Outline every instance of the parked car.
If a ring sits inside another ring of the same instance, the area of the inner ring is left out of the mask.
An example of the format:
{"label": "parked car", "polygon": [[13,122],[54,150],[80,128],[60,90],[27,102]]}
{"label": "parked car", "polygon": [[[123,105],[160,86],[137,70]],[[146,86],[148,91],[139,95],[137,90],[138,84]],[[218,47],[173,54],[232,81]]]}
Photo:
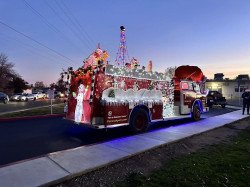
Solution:
{"label": "parked car", "polygon": [[44,94],[40,92],[34,92],[33,95],[34,95],[36,99],[45,99],[46,98],[46,94]]}
{"label": "parked car", "polygon": [[20,96],[19,97],[19,101],[23,101],[36,100],[36,98],[34,94],[24,94]]}
{"label": "parked car", "polygon": [[48,94],[46,92],[42,92],[42,93],[44,96],[44,98],[48,98]]}
{"label": "parked car", "polygon": [[2,92],[0,92],[0,102],[4,102],[2,103],[7,104],[9,102],[9,98],[8,95]]}
{"label": "parked car", "polygon": [[209,91],[209,92],[207,96],[207,103],[209,107],[212,107],[214,105],[221,105],[222,108],[226,108],[225,107],[227,103],[225,97],[223,97],[223,96],[220,92],[216,91]]}
{"label": "parked car", "polygon": [[23,95],[23,93],[17,93],[15,94],[10,97],[11,102],[12,101],[19,101],[19,97]]}
{"label": "parked car", "polygon": [[55,98],[64,98],[65,96],[65,94],[59,91],[55,91],[54,94]]}

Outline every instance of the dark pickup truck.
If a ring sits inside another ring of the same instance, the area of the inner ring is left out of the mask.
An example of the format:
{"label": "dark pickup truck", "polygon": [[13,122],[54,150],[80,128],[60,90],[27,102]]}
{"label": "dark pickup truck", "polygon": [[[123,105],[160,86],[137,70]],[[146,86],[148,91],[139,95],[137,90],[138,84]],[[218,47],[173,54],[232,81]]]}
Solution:
{"label": "dark pickup truck", "polygon": [[223,97],[221,93],[217,91],[209,91],[208,95],[207,96],[207,104],[210,108],[211,107],[214,105],[221,105],[222,108],[226,108],[225,107],[227,103],[225,97]]}

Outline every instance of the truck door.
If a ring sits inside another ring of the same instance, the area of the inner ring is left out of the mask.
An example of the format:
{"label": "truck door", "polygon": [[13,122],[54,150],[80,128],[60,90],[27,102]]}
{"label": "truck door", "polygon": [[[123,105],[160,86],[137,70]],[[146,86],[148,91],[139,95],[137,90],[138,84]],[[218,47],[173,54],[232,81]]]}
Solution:
{"label": "truck door", "polygon": [[190,114],[191,110],[191,104],[194,93],[193,89],[192,88],[192,83],[188,81],[182,81],[180,84],[180,114],[184,115],[186,114]]}

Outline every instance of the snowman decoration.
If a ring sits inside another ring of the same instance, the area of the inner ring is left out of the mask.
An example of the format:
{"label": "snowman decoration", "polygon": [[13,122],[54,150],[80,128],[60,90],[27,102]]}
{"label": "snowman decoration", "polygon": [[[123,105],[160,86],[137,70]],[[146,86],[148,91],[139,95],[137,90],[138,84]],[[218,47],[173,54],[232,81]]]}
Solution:
{"label": "snowman decoration", "polygon": [[82,119],[83,114],[84,116],[83,105],[83,101],[85,94],[85,86],[82,84],[80,84],[78,88],[78,93],[76,97],[77,102],[75,110],[75,121],[76,123],[80,123]]}

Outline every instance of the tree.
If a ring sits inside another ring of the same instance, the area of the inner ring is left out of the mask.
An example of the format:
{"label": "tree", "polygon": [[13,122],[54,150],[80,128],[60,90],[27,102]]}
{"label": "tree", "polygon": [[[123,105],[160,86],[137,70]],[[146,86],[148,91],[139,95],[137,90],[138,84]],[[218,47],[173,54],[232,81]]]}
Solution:
{"label": "tree", "polygon": [[35,83],[34,87],[37,88],[41,89],[44,88],[45,88],[45,86],[43,82],[44,81],[39,81],[35,82]]}
{"label": "tree", "polygon": [[14,66],[13,64],[9,62],[8,58],[5,54],[1,53],[0,56],[0,91],[6,92],[7,90],[8,83],[12,80],[14,72],[13,68]]}
{"label": "tree", "polygon": [[27,89],[28,87],[28,83],[25,81],[20,77],[14,77],[12,81],[9,82],[9,87],[13,89],[14,93],[22,93],[24,89]]}
{"label": "tree", "polygon": [[28,83],[23,80],[20,75],[15,72],[13,68],[14,68],[14,64],[10,62],[9,61],[7,55],[0,53],[0,91],[4,92],[8,94],[12,94],[14,92],[21,92],[28,87],[27,86]]}
{"label": "tree", "polygon": [[60,80],[59,78],[56,84],[56,88],[55,86],[56,90],[57,90],[61,92],[65,92],[67,89],[66,88],[65,81],[64,83],[63,79],[60,78]]}
{"label": "tree", "polygon": [[56,84],[55,83],[51,83],[49,87],[51,88],[49,89],[56,89]]}

